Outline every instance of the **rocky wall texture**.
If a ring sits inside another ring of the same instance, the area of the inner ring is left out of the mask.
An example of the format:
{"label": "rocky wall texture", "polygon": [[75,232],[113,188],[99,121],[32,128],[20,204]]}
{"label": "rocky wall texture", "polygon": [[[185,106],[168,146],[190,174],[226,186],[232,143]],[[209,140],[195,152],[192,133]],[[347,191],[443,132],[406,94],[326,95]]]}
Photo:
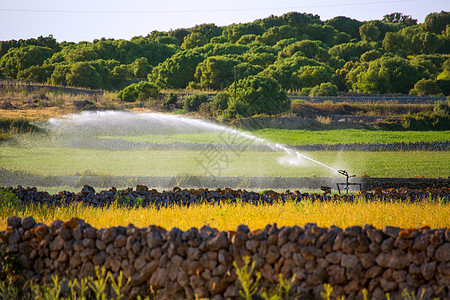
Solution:
{"label": "rocky wall texture", "polygon": [[169,231],[153,226],[138,228],[132,225],[97,229],[76,218],[66,221],[55,221],[49,225],[38,224],[30,217],[23,218],[11,217],[7,221],[8,228],[0,233],[1,242],[11,254],[19,257],[22,264],[22,273],[27,280],[44,280],[55,274],[71,279],[95,275],[95,266],[103,266],[116,276],[120,271],[131,280],[126,292],[133,297],[146,294],[151,286],[157,293],[157,299],[190,299],[205,297],[213,299],[236,299],[240,295],[234,260],[241,266],[243,257],[249,256],[255,264],[255,272],[261,272],[260,289],[276,286],[280,273],[286,278],[296,277],[292,283],[292,297],[298,299],[318,299],[325,283],[333,285],[335,296],[344,295],[348,299],[362,298],[362,289],[367,289],[372,299],[384,299],[387,292],[394,299],[398,299],[404,290],[419,292],[425,290],[424,299],[450,297],[450,229],[428,229],[409,230],[386,226],[381,231],[369,225],[362,227],[356,226],[343,229],[337,227],[321,228],[312,223],[301,227],[296,226],[277,228],[276,224],[267,225],[264,229],[250,232],[247,226],[241,225],[234,231],[219,231],[210,227],[194,228],[184,231],[174,228]]}
{"label": "rocky wall texture", "polygon": [[263,204],[268,205],[290,201],[300,202],[305,201],[334,201],[351,202],[361,199],[368,201],[392,201],[407,202],[436,201],[447,203],[450,198],[450,188],[445,187],[439,188],[413,189],[404,188],[398,189],[385,189],[377,188],[372,192],[362,191],[358,194],[343,195],[324,193],[303,193],[297,190],[292,192],[288,190],[281,193],[270,190],[259,193],[240,189],[220,188],[212,190],[206,188],[192,189],[182,189],[176,186],[170,190],[159,191],[142,185],[137,185],[136,189],[131,188],[121,189],[112,188],[98,192],[92,187],[85,185],[79,194],[65,191],[52,195],[44,191],[38,191],[36,187],[30,187],[24,188],[20,186],[16,188],[9,187],[5,189],[15,194],[20,202],[24,204],[46,204],[60,207],[72,203],[81,203],[85,205],[106,207],[112,204],[117,204],[133,206],[154,206],[158,207],[187,206],[198,204],[212,204],[216,205],[239,202],[257,205]]}

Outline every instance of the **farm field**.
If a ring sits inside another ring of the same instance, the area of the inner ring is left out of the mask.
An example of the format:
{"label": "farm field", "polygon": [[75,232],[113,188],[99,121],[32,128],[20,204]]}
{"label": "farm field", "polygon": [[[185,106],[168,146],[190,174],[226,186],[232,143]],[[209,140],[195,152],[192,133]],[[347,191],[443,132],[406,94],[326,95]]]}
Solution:
{"label": "farm field", "polygon": [[[327,177],[337,175],[334,171],[313,162],[304,158],[297,160],[295,156],[288,156],[283,152],[244,151],[240,152],[226,151],[151,150],[129,151],[115,151],[49,147],[45,148],[28,148],[0,147],[0,168],[8,170],[17,170],[41,176],[52,175],[61,176],[88,172],[100,175],[127,176],[168,176],[201,175],[228,176],[280,176],[299,177],[322,176]],[[344,152],[319,151],[303,153],[311,158],[337,169],[345,169],[358,176],[368,175],[372,177],[413,177],[417,176],[432,177],[448,177],[450,168],[450,152],[413,151],[403,152]]]}
{"label": "farm field", "polygon": [[411,142],[423,142],[446,141],[450,141],[450,131],[394,131],[354,129],[336,130],[299,130],[277,129],[262,129],[251,132],[256,136],[273,142],[290,145],[328,144],[347,143],[388,143]]}
{"label": "farm field", "polygon": [[[425,142],[446,141],[450,141],[450,131],[394,131],[354,129],[336,130],[299,130],[277,129],[262,129],[248,132],[253,135],[271,142],[287,145],[337,144],[340,143],[389,143],[412,142]],[[188,134],[183,134],[159,135],[119,136],[100,136],[100,138],[119,138],[133,142],[148,142],[161,144],[165,143],[180,142],[190,143],[233,144],[238,144],[243,143],[242,139],[229,137],[226,133],[221,134],[213,133],[198,133]]]}
{"label": "farm field", "polygon": [[84,219],[88,223],[97,228],[105,228],[111,226],[126,226],[131,223],[138,227],[144,227],[153,224],[169,229],[176,227],[182,230],[187,230],[192,227],[200,228],[205,225],[222,230],[235,230],[238,225],[247,224],[251,230],[262,229],[268,224],[277,223],[279,227],[296,225],[303,226],[307,223],[317,223],[318,226],[327,227],[334,225],[343,228],[355,225],[371,224],[380,229],[387,225],[405,228],[419,228],[427,225],[433,228],[444,228],[450,226],[450,204],[435,202],[402,203],[398,202],[368,202],[361,200],[353,203],[335,202],[313,202],[309,201],[278,203],[271,205],[231,204],[213,205],[206,204],[200,205],[193,205],[188,208],[177,206],[169,208],[129,208],[117,206],[106,208],[97,208],[85,206],[81,204],[71,204],[64,207],[30,206],[24,207],[3,207],[0,211],[0,230],[5,230],[7,217],[14,215],[20,217],[31,216],[38,222],[49,224],[55,220],[67,220],[74,216]]}

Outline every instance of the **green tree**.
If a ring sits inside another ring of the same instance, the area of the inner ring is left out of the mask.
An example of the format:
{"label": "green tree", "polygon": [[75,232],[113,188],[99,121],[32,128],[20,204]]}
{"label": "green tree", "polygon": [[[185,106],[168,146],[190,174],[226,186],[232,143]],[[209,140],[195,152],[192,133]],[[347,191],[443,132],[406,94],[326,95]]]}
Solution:
{"label": "green tree", "polygon": [[400,23],[406,26],[410,26],[417,25],[417,19],[411,19],[413,18],[409,15],[405,15],[401,13],[397,12],[389,14],[385,15],[384,14],[383,20],[384,22],[399,23]]}
{"label": "green tree", "polygon": [[[236,101],[232,98],[226,111],[227,115],[234,116],[240,115],[245,117],[260,114],[266,114],[273,115],[288,111],[290,108],[290,101],[286,93],[278,82],[274,79],[258,75],[256,76],[252,76],[239,80],[237,87],[237,96]],[[230,94],[234,92],[234,87],[232,84],[229,88]]]}
{"label": "green tree", "polygon": [[418,55],[410,58],[410,63],[413,65],[418,67],[419,72],[422,76],[422,77],[427,79],[430,78],[432,79],[437,78],[443,67],[444,59],[441,55],[432,54],[434,55]]}
{"label": "green tree", "polygon": [[242,56],[244,61],[254,66],[260,66],[264,68],[265,68],[274,63],[277,59],[277,58],[274,54],[270,53],[257,53],[247,52]]}
{"label": "green tree", "polygon": [[423,30],[437,34],[441,34],[444,30],[446,30],[447,25],[450,24],[450,12],[442,11],[439,13],[431,13],[426,16],[423,24],[422,25]]}
{"label": "green tree", "polygon": [[415,46],[416,52],[417,53],[429,54],[433,54],[438,49],[442,46],[443,42],[436,34],[428,32],[424,32],[426,33],[421,33],[413,36],[412,40],[412,44]]}
{"label": "green tree", "polygon": [[264,70],[261,66],[253,64],[247,62],[243,62],[236,65],[236,75],[237,79],[241,79],[252,75],[256,75],[258,74]]}
{"label": "green tree", "polygon": [[222,28],[217,26],[213,23],[208,23],[210,24],[204,24],[196,25],[189,30],[192,32],[196,32],[200,33],[204,36],[205,36],[208,41],[215,37],[219,36],[221,35],[223,30]]}
{"label": "green tree", "polygon": [[341,16],[339,16],[325,22],[325,24],[329,25],[333,27],[338,31],[343,32],[349,34],[351,38],[352,38],[360,39],[359,28],[362,24],[362,22],[347,17]]}
{"label": "green tree", "polygon": [[224,56],[212,56],[207,58],[201,63],[196,67],[195,77],[202,87],[204,88],[216,90],[223,89],[229,86],[233,80],[233,68],[241,62],[236,59],[231,58]]}
{"label": "green tree", "polygon": [[136,85],[135,83],[126,87],[118,93],[118,98],[119,98],[124,101],[129,102],[133,102],[137,100],[138,96],[138,92],[136,89]]}
{"label": "green tree", "polygon": [[70,70],[70,66],[68,65],[58,64],[57,66],[56,64],[54,71],[53,71],[49,81],[52,85],[57,85],[66,86],[67,84],[66,77]]}
{"label": "green tree", "polygon": [[161,96],[159,89],[156,85],[150,82],[146,81],[142,81],[137,84],[136,83],[135,89],[137,90],[138,94],[138,99],[141,100],[155,99],[159,99]]}
{"label": "green tree", "polygon": [[304,66],[300,67],[298,71],[294,73],[298,77],[298,81],[297,90],[305,87],[313,87],[322,83],[328,82],[332,80],[333,74],[332,70],[327,66]]}
{"label": "green tree", "polygon": [[5,55],[1,57],[0,62],[0,68],[5,76],[15,79],[20,71],[27,69],[32,66],[42,65],[44,61],[52,56],[54,52],[51,48],[31,45],[17,48],[11,48]]}
{"label": "green tree", "polygon": [[71,65],[69,70],[66,76],[66,84],[70,86],[79,87],[89,88],[94,89],[98,89],[102,87],[102,80],[99,74],[95,68],[90,63],[86,62],[78,62]]}
{"label": "green tree", "polygon": [[149,73],[150,73],[152,68],[148,61],[147,57],[142,57],[137,59],[133,62],[131,66],[133,70],[134,77],[138,79],[148,78],[147,77]]}
{"label": "green tree", "polygon": [[196,32],[192,32],[194,33],[191,33],[185,37],[183,42],[181,46],[182,49],[191,49],[205,45],[208,41],[208,40],[202,33]]}
{"label": "green tree", "polygon": [[336,57],[342,59],[346,61],[355,61],[359,60],[360,56],[364,53],[370,50],[373,50],[375,46],[367,41],[362,41],[354,43],[353,42],[336,45],[329,49],[328,51],[331,56]]}
{"label": "green tree", "polygon": [[443,69],[441,73],[440,72],[437,78],[439,80],[450,80],[450,59],[447,59],[444,63],[443,61],[442,67]]}
{"label": "green tree", "polygon": [[248,34],[240,37],[239,40],[236,41],[236,44],[241,45],[247,45],[257,41],[262,37],[259,35],[252,34]]}
{"label": "green tree", "polygon": [[319,85],[317,85],[310,90],[309,95],[310,96],[337,96],[338,94],[338,87],[329,82],[324,82],[326,83],[322,83]]}
{"label": "green tree", "polygon": [[330,57],[327,49],[323,47],[323,43],[319,41],[303,40],[289,45],[282,50],[279,54],[279,58],[284,58],[293,56],[295,53],[300,52],[304,56],[310,58],[316,59],[316,60],[324,62],[328,61]]}
{"label": "green tree", "polygon": [[65,47],[61,52],[61,53],[64,57],[65,61],[71,63],[78,62],[95,60],[100,58],[92,44],[78,44],[77,46],[71,47]]}
{"label": "green tree", "polygon": [[434,95],[438,95],[442,94],[442,92],[438,85],[436,81],[428,79],[422,79],[418,81],[415,84],[413,89],[411,89],[409,94],[414,95],[425,96]]}
{"label": "green tree", "polygon": [[214,44],[214,46],[211,53],[208,54],[211,55],[215,55],[213,56],[224,55],[241,55],[250,49],[251,48],[245,45],[239,45],[228,43],[224,43],[222,44]]}
{"label": "green tree", "polygon": [[340,33],[333,27],[328,25],[314,24],[310,24],[299,31],[302,32],[309,37],[308,38],[304,37],[303,39],[317,40],[321,41],[328,46],[333,46],[333,45],[345,42],[349,42],[351,38],[348,34],[344,33]]}
{"label": "green tree", "polygon": [[146,81],[140,81],[142,82],[132,84],[126,87],[118,93],[118,97],[124,101],[128,102],[132,102],[138,100],[158,99],[161,95],[160,94],[159,89],[156,85]]}
{"label": "green tree", "polygon": [[179,46],[180,45],[184,42],[184,38],[191,33],[189,30],[182,28],[174,30],[173,30],[169,32],[169,36],[172,36],[176,38],[178,42]]}
{"label": "green tree", "polygon": [[192,50],[185,50],[177,53],[162,63],[153,68],[152,73],[148,77],[150,82],[155,82],[160,88],[185,88],[189,82],[194,80],[194,76],[197,65],[205,59],[202,54]]}
{"label": "green tree", "polygon": [[0,57],[1,57],[6,54],[9,50],[9,49],[14,48],[18,48],[19,46],[19,42],[16,40],[10,40],[6,41],[0,41]]}
{"label": "green tree", "polygon": [[297,28],[301,28],[309,24],[320,24],[322,23],[319,16],[317,15],[303,13],[295,12],[290,12],[281,16],[282,21],[283,19],[283,24],[291,26]]}
{"label": "green tree", "polygon": [[323,64],[311,59],[302,56],[298,53],[295,53],[292,57],[277,60],[275,63],[269,66],[260,73],[259,75],[276,79],[280,83],[284,89],[292,89],[294,90],[299,88],[298,70],[303,66],[319,66]]}
{"label": "green tree", "polygon": [[380,36],[380,31],[377,26],[371,23],[365,23],[359,28],[359,32],[361,37],[363,40],[372,41],[377,41]]}
{"label": "green tree", "polygon": [[405,47],[406,41],[405,37],[402,34],[398,33],[388,32],[383,40],[382,45],[385,51],[390,52],[396,53],[400,53],[408,51],[409,50],[404,51],[409,47]]}
{"label": "green tree", "polygon": [[264,32],[261,26],[256,24],[248,23],[244,23],[246,24],[233,24],[228,26],[223,30],[222,35],[226,37],[228,42],[235,44],[242,36],[250,34],[260,35]]}
{"label": "green tree", "polygon": [[274,45],[279,41],[285,39],[296,38],[298,33],[297,29],[291,26],[287,25],[282,25],[284,26],[278,26],[272,27],[262,35],[262,41],[266,44],[270,45]]}
{"label": "green tree", "polygon": [[228,108],[228,104],[231,96],[229,92],[224,91],[220,91],[222,92],[217,93],[215,97],[213,98],[212,105],[211,107],[213,111],[223,111],[227,109]]}
{"label": "green tree", "polygon": [[19,71],[17,77],[19,79],[29,81],[42,83],[46,83],[48,81],[52,74],[55,68],[55,65],[36,65],[28,68],[24,70]]}
{"label": "green tree", "polygon": [[113,68],[111,72],[111,80],[113,87],[118,88],[123,87],[123,83],[124,84],[129,80],[134,79],[134,72],[133,68],[129,65],[122,64]]}
{"label": "green tree", "polygon": [[413,65],[411,65],[409,61],[400,57],[388,57],[384,56],[376,60],[366,63],[352,69],[347,75],[347,77],[352,86],[353,90],[358,92],[373,93],[400,93],[407,94],[411,88],[413,88],[415,82],[421,77],[417,67]]}
{"label": "green tree", "polygon": [[381,57],[382,55],[382,53],[377,50],[371,50],[366,52],[361,55],[360,60],[362,62],[369,62],[377,59]]}

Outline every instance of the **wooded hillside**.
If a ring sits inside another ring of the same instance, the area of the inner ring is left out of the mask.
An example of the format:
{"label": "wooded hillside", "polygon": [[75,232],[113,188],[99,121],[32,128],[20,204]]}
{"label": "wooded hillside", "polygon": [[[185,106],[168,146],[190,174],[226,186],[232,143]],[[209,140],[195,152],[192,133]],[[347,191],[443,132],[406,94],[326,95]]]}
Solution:
{"label": "wooded hillside", "polygon": [[[178,29],[167,32],[154,31],[146,36],[135,37],[130,40],[99,39],[92,42],[59,43],[51,36],[25,40],[0,41],[0,77],[25,80],[56,85],[112,90],[120,90],[132,83],[147,81],[161,89],[180,89],[189,88],[213,90],[227,90],[234,80],[234,70],[238,80],[255,81],[248,76],[267,77],[278,82],[282,89],[299,91],[303,95],[333,95],[339,92],[382,93],[395,93],[425,95],[450,95],[450,11],[428,14],[422,25],[409,16],[398,13],[387,15],[381,20],[363,22],[345,17],[338,17],[322,22],[319,16],[294,12],[278,16],[272,16],[252,22],[219,27],[214,24],[204,24],[186,29]],[[273,86],[272,81],[265,83]]]}

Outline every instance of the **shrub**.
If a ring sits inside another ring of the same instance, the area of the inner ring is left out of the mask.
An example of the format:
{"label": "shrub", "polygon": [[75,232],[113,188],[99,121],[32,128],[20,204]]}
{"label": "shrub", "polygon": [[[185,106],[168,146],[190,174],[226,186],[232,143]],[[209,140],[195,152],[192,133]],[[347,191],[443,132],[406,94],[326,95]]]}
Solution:
{"label": "shrub", "polygon": [[164,102],[164,108],[168,110],[173,110],[171,109],[175,108],[176,104],[178,101],[178,95],[172,92],[170,92],[166,97],[165,101]]}
{"label": "shrub", "polygon": [[213,99],[211,106],[211,109],[214,111],[222,111],[227,109],[231,94],[223,91],[218,93],[217,94]]}
{"label": "shrub", "polygon": [[139,82],[136,86],[136,90],[138,91],[138,100],[156,99],[160,98],[160,94],[159,89],[155,84],[145,81],[141,81],[143,82]]}
{"label": "shrub", "polygon": [[198,113],[203,116],[208,117],[208,116],[212,116],[212,108],[211,110],[212,103],[210,102],[205,102],[201,103],[198,109]]}
{"label": "shrub", "polygon": [[407,115],[402,118],[402,124],[403,128],[410,130],[450,130],[450,115],[440,115],[435,113],[428,112],[426,113],[421,113],[413,115]]}
{"label": "shrub", "polygon": [[426,95],[437,95],[442,94],[442,92],[438,85],[436,81],[428,79],[422,79],[416,82],[413,89],[410,90],[410,94],[413,95],[425,96]]}
{"label": "shrub", "polygon": [[193,112],[197,111],[201,104],[209,101],[208,96],[205,94],[195,94],[187,97],[184,102],[184,109],[189,112]]}
{"label": "shrub", "polygon": [[306,87],[302,88],[298,95],[299,96],[309,96],[310,92],[313,89],[310,87]]}
{"label": "shrub", "polygon": [[128,102],[132,102],[138,100],[147,100],[151,98],[156,99],[160,97],[159,88],[152,83],[144,81],[132,84],[124,88],[123,90],[119,92],[118,97],[124,101]]}
{"label": "shrub", "polygon": [[138,97],[138,93],[135,87],[137,85],[135,84],[131,84],[119,92],[118,97],[122,100],[127,102],[131,102],[135,101]]}
{"label": "shrub", "polygon": [[338,94],[338,87],[333,84],[329,82],[325,82],[327,83],[322,83],[312,88],[309,93],[309,96],[337,96]]}
{"label": "shrub", "polygon": [[[277,81],[268,77],[258,75],[254,76],[249,76],[239,81],[237,85],[237,99],[229,101],[229,114],[239,115],[247,117],[259,114],[264,114],[273,115],[285,112],[290,109],[290,101],[285,92]],[[234,93],[234,85],[229,86],[229,93]]]}
{"label": "shrub", "polygon": [[450,114],[450,97],[448,97],[446,101],[439,101],[439,102],[435,104],[433,111],[436,115],[445,116],[449,116]]}

